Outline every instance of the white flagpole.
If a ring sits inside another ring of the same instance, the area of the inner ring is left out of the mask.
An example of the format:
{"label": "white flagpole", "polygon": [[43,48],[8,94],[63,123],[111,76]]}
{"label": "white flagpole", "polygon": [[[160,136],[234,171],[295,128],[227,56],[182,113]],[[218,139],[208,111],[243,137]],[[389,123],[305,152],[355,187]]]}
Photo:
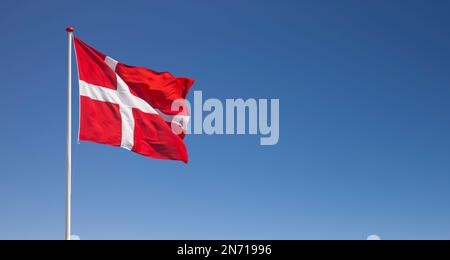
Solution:
{"label": "white flagpole", "polygon": [[72,79],[71,74],[72,76],[72,46],[74,27],[67,27],[66,31],[68,32],[68,75],[67,110],[67,163],[66,167],[67,176],[66,211],[66,215],[65,240],[71,240],[71,98],[72,90],[71,92]]}

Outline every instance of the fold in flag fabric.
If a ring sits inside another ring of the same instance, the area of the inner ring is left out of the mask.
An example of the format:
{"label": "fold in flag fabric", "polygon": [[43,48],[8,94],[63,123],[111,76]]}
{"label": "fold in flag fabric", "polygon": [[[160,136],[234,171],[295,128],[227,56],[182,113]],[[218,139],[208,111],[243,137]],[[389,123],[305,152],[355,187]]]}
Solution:
{"label": "fold in flag fabric", "polygon": [[[167,72],[160,73],[146,68],[130,66],[121,63],[89,46],[76,37],[74,39],[79,76],[80,110],[79,140],[89,141],[107,145],[118,146],[145,156],[158,159],[179,160],[188,163],[188,155],[186,147],[183,141],[185,128],[189,119],[185,98],[194,81],[188,78],[176,77]],[[177,106],[173,107],[174,101]]]}

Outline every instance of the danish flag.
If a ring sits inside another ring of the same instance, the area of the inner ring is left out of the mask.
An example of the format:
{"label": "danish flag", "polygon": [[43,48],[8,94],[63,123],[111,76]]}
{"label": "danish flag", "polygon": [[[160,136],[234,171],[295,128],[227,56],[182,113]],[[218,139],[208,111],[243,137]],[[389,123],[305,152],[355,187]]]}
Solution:
{"label": "danish flag", "polygon": [[76,37],[74,39],[79,77],[80,111],[79,140],[89,141],[107,145],[118,146],[145,156],[153,158],[173,160],[178,160],[188,163],[187,149],[183,141],[185,128],[189,119],[189,115],[185,99],[188,92],[194,81],[188,78],[176,77],[167,72],[160,73],[146,68],[130,66],[121,63],[89,46]]}

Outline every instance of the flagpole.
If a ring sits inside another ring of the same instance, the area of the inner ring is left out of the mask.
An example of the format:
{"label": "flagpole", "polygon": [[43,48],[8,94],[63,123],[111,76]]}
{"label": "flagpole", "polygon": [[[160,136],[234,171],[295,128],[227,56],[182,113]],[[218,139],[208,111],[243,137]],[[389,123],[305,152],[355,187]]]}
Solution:
{"label": "flagpole", "polygon": [[71,185],[71,134],[72,136],[71,129],[71,98],[72,90],[71,92],[72,84],[72,46],[74,27],[67,27],[66,30],[68,34],[68,74],[67,105],[67,156],[66,161],[67,159],[66,171],[67,175],[66,192],[66,215],[65,238],[67,240],[71,240]]}

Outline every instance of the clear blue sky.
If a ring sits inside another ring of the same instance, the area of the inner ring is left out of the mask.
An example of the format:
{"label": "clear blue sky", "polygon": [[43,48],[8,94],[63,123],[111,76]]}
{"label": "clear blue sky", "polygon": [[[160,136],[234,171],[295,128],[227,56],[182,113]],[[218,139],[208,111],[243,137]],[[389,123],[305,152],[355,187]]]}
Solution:
{"label": "clear blue sky", "polygon": [[[188,136],[186,140],[190,156],[190,164],[149,159],[122,149],[89,143],[75,145],[73,151],[73,233],[84,239],[364,239],[372,233],[387,239],[450,239],[450,5],[446,0],[362,1],[357,0],[265,1],[7,1],[0,2],[0,72],[2,100],[0,106],[2,144],[0,150],[0,239],[63,239],[64,233],[65,197],[66,25],[75,25],[78,37],[102,51],[123,62],[171,72],[196,79],[193,90],[203,90],[206,98],[279,98],[281,114],[280,144],[272,147],[260,147],[258,136]],[[78,129],[74,119],[74,139]],[[76,101],[78,84],[73,93]]]}

